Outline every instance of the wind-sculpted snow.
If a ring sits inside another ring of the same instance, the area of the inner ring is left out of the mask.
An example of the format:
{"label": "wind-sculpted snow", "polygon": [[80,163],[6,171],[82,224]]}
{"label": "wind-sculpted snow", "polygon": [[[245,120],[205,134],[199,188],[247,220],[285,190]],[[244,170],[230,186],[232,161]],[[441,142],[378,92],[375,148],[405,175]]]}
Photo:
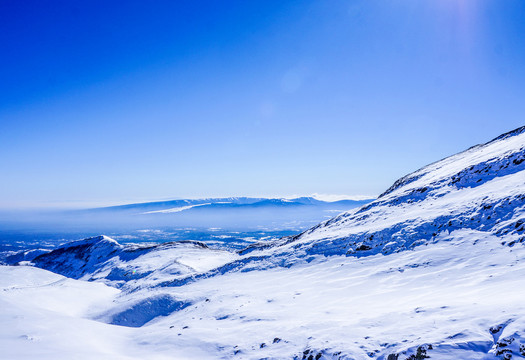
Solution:
{"label": "wind-sculpted snow", "polygon": [[191,304],[187,303],[167,294],[160,294],[158,295],[150,295],[138,301],[131,301],[129,304],[124,302],[118,308],[113,308],[108,312],[98,317],[98,319],[111,324],[133,327],[139,327],[160,316],[166,316],[172,313],[183,309]]}
{"label": "wind-sculpted snow", "polygon": [[[20,277],[5,277],[7,268],[0,267],[1,286],[0,297],[4,309],[23,315],[23,323],[0,336],[2,348],[18,350],[18,354],[27,354],[30,349],[55,349],[48,358],[66,358],[72,351],[54,335],[66,324],[94,344],[72,339],[77,352],[92,353],[92,358],[111,358],[117,350],[125,359],[158,358],[307,359],[311,358],[326,359],[421,359],[424,353],[431,359],[502,359],[507,353],[514,359],[525,358],[520,351],[525,343],[525,307],[520,289],[525,275],[525,249],[522,245],[501,246],[496,236],[469,230],[458,230],[414,251],[358,258],[342,256],[314,259],[309,263],[299,263],[289,268],[276,267],[262,271],[232,272],[204,279],[179,287],[168,287],[160,291],[145,287],[132,293],[112,293],[105,307],[100,302],[87,314],[78,317],[77,310],[62,314],[62,302],[71,308],[88,301],[87,297],[78,303],[75,287],[90,288],[72,281],[65,282],[58,276],[48,276],[36,286],[33,279],[21,284]],[[99,319],[111,323],[132,326],[144,325],[130,333],[126,328],[97,325],[85,318]],[[35,301],[40,307],[47,306],[51,312],[32,314]],[[1,320],[8,326],[17,320],[6,315]],[[57,304],[51,302],[56,295],[62,301]],[[98,355],[101,349],[109,353],[106,357]],[[111,338],[111,345],[103,343],[105,338]],[[39,269],[28,269],[36,276]],[[508,235],[509,240],[516,239],[518,235]]]}

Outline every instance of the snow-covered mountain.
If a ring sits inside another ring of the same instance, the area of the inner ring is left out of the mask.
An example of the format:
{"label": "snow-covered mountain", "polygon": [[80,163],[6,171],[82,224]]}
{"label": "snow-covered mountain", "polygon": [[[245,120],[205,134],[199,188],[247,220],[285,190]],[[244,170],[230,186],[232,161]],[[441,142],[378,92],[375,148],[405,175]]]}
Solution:
{"label": "snow-covered mountain", "polygon": [[199,273],[203,273],[236,259],[237,255],[230,251],[211,249],[203,242],[193,241],[181,241],[142,245],[136,244],[122,245],[107,236],[98,236],[65,244],[52,251],[37,256],[32,259],[32,265],[75,279],[79,279],[91,281],[102,279],[109,285],[120,287],[126,284],[130,286],[140,279],[139,286],[156,284],[155,280],[168,278],[172,280],[183,278]]}
{"label": "snow-covered mountain", "polygon": [[311,197],[281,198],[262,198],[240,197],[228,197],[225,198],[184,199],[154,202],[130,204],[108,207],[90,209],[84,211],[93,212],[111,212],[115,211],[128,212],[136,214],[153,213],[169,213],[171,209],[185,208],[202,207],[236,208],[240,207],[245,208],[255,207],[274,206],[290,207],[291,206],[317,206],[324,207],[343,206],[357,206],[368,202],[372,199],[360,199],[358,200],[346,199],[334,201],[326,201]]}
{"label": "snow-covered mountain", "polygon": [[[157,245],[123,245],[103,236],[66,244],[50,252],[23,256],[36,267],[0,267],[0,306],[4,309],[0,316],[4,324],[14,324],[13,316],[25,319],[13,331],[0,332],[0,346],[10,349],[11,358],[30,358],[35,351],[45,349],[43,358],[69,358],[75,354],[80,358],[223,359],[366,359],[392,360],[443,359],[525,359],[525,306],[523,290],[525,274],[525,131],[524,127],[427,166],[402,178],[370,204],[341,214],[300,234],[275,241],[256,244],[237,252],[212,249],[199,242],[176,242]],[[48,294],[63,295],[74,302],[75,288],[81,289],[83,311],[55,305]],[[65,326],[67,319],[86,340],[65,333],[62,341],[53,336]],[[30,299],[40,295],[45,299],[41,305]],[[48,274],[46,269],[59,274],[79,281]],[[98,290],[100,297],[85,296]],[[75,345],[76,353],[69,346],[68,341]]]}
{"label": "snow-covered mountain", "polygon": [[201,227],[216,227],[237,229],[268,228],[287,228],[300,226],[304,229],[332,216],[337,213],[359,207],[372,201],[374,199],[327,201],[319,200],[313,197],[283,198],[264,198],[230,197],[228,198],[188,199],[132,204],[86,210],[71,213],[78,222],[84,219],[89,223],[110,218],[114,222],[126,227],[139,225],[141,227],[188,226]]}
{"label": "snow-covered mountain", "polygon": [[[362,256],[380,253],[387,254],[413,248],[418,245],[436,241],[445,234],[461,229],[471,229],[505,237],[503,241],[510,246],[524,241],[525,217],[525,126],[500,136],[485,144],[475,146],[463,152],[431,164],[398,180],[375,201],[354,211],[345,212],[312,228],[297,236],[284,239],[272,247],[278,252],[288,251],[296,254],[351,255]],[[245,252],[258,248],[255,246]]]}

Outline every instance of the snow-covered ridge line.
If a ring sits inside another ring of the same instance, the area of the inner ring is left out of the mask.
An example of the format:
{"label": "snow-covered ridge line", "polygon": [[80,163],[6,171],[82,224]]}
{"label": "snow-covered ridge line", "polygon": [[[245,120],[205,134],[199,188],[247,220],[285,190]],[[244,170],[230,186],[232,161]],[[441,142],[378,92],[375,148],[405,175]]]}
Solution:
{"label": "snow-covered ridge line", "polygon": [[151,211],[142,211],[142,214],[167,213],[174,212],[178,212],[196,207],[204,206],[225,205],[244,207],[264,205],[293,205],[326,206],[341,204],[360,204],[371,201],[375,197],[369,196],[345,196],[315,195],[310,196],[283,198],[285,197],[269,198],[235,197],[221,198],[184,199],[153,202],[128,204],[108,207],[104,207],[85,210],[81,212],[90,212],[125,211],[151,209]]}
{"label": "snow-covered ridge line", "polygon": [[[488,143],[477,146],[429,165],[399,180],[376,200],[362,207],[342,214],[323,222],[299,235],[276,241],[272,244],[253,245],[241,253],[246,254],[259,250],[275,258],[280,253],[304,258],[308,254],[364,256],[379,253],[387,254],[412,248],[418,245],[434,241],[439,238],[439,234],[465,228],[486,231],[496,234],[515,234],[523,236],[524,228],[521,224],[525,216],[523,209],[525,205],[525,126],[497,137]],[[517,241],[525,241],[522,236]]]}
{"label": "snow-covered ridge line", "polygon": [[[462,152],[445,158],[432,163],[401,178],[394,182],[394,184],[384,192],[379,195],[378,199],[382,198],[397,189],[419,179],[427,173],[443,166],[449,163],[452,163],[461,158],[467,158],[468,156],[477,154],[485,148],[490,147],[496,143],[507,139],[513,137],[521,135],[525,133],[525,126],[521,127],[503,134],[484,144],[480,144],[473,146]],[[489,158],[501,155],[501,149],[494,148],[493,152],[489,151],[486,151],[485,162]],[[524,145],[523,139],[517,138],[517,142]],[[448,175],[446,173],[442,175]]]}
{"label": "snow-covered ridge line", "polygon": [[131,286],[137,280],[141,279],[143,284],[147,282],[156,283],[157,277],[168,274],[174,278],[185,277],[207,271],[234,259],[238,255],[228,251],[210,249],[204,242],[186,240],[148,245],[122,245],[107,236],[99,236],[65,244],[51,251],[35,257],[31,262],[34,266],[46,269],[71,278],[87,280],[100,280],[109,285],[119,287],[127,284]]}

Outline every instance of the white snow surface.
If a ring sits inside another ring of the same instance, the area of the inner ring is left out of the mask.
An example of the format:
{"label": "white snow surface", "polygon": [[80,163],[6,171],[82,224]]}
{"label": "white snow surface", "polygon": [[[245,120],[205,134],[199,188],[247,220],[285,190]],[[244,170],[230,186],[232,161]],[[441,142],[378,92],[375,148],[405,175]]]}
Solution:
{"label": "white snow surface", "polygon": [[138,329],[127,327],[111,325],[92,320],[93,314],[108,306],[121,291],[100,283],[74,280],[40,269],[26,266],[14,267],[0,266],[0,358],[8,360],[15,359],[33,360],[37,359],[114,360],[149,359],[154,360],[212,358],[197,347],[186,349],[182,347],[173,347],[165,352],[159,347],[141,343],[137,335],[142,335]]}
{"label": "white snow surface", "polygon": [[486,144],[473,147],[466,151],[429,165],[399,180],[386,192],[375,201],[361,208],[349,211],[322,223],[291,240],[281,241],[282,246],[271,249],[282,253],[287,246],[296,253],[301,250],[311,253],[355,254],[360,246],[364,252],[357,255],[381,252],[385,254],[410,248],[415,245],[430,241],[440,232],[466,228],[495,232],[511,232],[514,224],[524,217],[525,195],[525,128],[521,128],[514,133],[494,140]]}
{"label": "white snow surface", "polygon": [[[500,342],[512,340],[515,351],[513,358],[524,358],[518,351],[525,342],[525,304],[522,291],[525,274],[525,248],[502,246],[494,235],[468,230],[457,230],[432,244],[387,256],[380,254],[359,258],[342,256],[320,257],[292,267],[229,273],[204,279],[178,287],[151,288],[125,293],[102,284],[68,279],[31,267],[0,267],[2,332],[0,336],[0,346],[10,351],[8,358],[18,359],[33,358],[48,359],[91,358],[171,358],[192,358],[287,359],[300,358],[308,350],[324,359],[386,359],[388,355],[401,353],[401,359],[408,358],[418,347],[432,345],[427,354],[436,359],[494,359]],[[167,296],[187,302],[188,306],[167,316],[160,316],[137,328],[98,323],[109,310],[160,296]]]}
{"label": "white snow surface", "polygon": [[[33,259],[33,266],[0,267],[0,316],[1,320],[0,345],[8,359],[169,359],[355,359],[402,360],[435,359],[452,360],[525,359],[525,127],[428,166],[401,179],[370,205],[340,215],[296,236],[254,245],[237,253],[211,249],[198,242],[169,243],[155,246],[124,246],[103,236],[68,244]],[[68,279],[42,269],[47,269],[78,280]]]}

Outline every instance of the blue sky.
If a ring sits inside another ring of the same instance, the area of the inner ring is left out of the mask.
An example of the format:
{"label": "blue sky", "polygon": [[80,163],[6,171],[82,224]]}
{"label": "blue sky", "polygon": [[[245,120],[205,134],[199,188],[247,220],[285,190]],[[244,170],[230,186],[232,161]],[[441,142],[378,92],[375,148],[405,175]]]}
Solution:
{"label": "blue sky", "polygon": [[385,0],[309,1],[16,1],[0,0],[0,207],[74,206],[185,197],[236,196],[284,196],[316,193],[357,195],[379,194],[399,177],[422,166],[525,124],[525,21],[525,2],[518,0]]}

